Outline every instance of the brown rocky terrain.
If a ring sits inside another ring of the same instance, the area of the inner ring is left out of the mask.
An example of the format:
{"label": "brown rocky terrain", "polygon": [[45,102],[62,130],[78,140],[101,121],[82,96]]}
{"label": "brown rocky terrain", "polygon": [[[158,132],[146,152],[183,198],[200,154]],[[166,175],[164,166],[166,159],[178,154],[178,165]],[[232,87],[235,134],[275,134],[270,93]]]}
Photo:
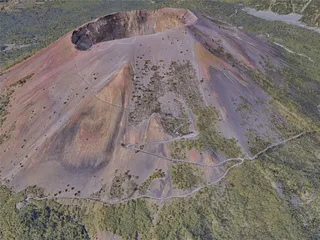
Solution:
{"label": "brown rocky terrain", "polygon": [[114,13],[100,18],[93,22],[89,23],[73,32],[72,37],[72,42],[81,50],[86,50],[94,44],[101,42],[144,35],[148,35],[164,31],[168,29],[183,27],[191,24],[196,21],[196,16],[189,11],[174,9],[161,9],[156,11],[138,10],[140,11],[122,12]]}
{"label": "brown rocky terrain", "polygon": [[[268,136],[270,143],[279,139],[278,131],[272,127],[272,116],[285,121],[268,103],[269,97],[256,83],[254,78],[260,73],[267,74],[268,65],[284,66],[284,62],[278,59],[280,49],[265,41],[224,23],[214,21],[184,9],[162,9],[154,11],[136,11],[117,13],[102,17],[71,32],[25,61],[4,72],[0,77],[1,94],[9,99],[1,130],[0,160],[1,180],[18,190],[34,185],[44,188],[47,194],[64,197],[75,196],[97,198],[107,201],[115,201],[144,194],[160,197],[172,196],[191,190],[175,186],[169,174],[174,164],[174,160],[194,161],[195,172],[199,172],[202,178],[199,182],[210,182],[222,176],[225,170],[224,163],[218,167],[206,168],[229,158],[251,155],[248,131],[254,131],[259,136]],[[160,170],[165,174],[151,180],[147,189],[141,190],[141,185],[155,172]],[[180,144],[188,144],[187,148]]]}

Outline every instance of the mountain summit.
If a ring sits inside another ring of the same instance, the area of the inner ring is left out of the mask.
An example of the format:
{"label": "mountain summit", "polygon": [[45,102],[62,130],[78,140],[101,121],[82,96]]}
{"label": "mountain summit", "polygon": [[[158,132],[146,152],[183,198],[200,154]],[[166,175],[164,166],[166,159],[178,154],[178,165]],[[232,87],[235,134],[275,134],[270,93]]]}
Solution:
{"label": "mountain summit", "polygon": [[[270,100],[270,93],[266,89],[274,89],[285,84],[284,76],[272,68],[284,69],[288,66],[283,59],[279,48],[263,39],[250,35],[235,27],[188,10],[166,8],[153,11],[143,10],[115,13],[99,18],[76,29],[25,61],[13,67],[0,76],[1,93],[8,100],[1,119],[1,178],[18,190],[35,185],[44,189],[47,195],[61,197],[88,197],[110,202],[146,195],[157,198],[189,193],[204,183],[213,183],[223,178],[230,166],[245,158],[250,159],[268,146],[299,133],[299,129],[292,128],[288,119],[297,118],[277,102]],[[254,148],[253,139],[261,142],[260,148]],[[304,125],[303,119],[297,119],[302,129]]]}

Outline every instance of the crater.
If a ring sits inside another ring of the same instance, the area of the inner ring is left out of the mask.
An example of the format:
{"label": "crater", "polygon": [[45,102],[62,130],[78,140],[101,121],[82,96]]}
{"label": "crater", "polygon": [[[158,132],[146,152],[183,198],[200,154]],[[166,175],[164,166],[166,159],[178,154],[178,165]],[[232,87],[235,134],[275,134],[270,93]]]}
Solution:
{"label": "crater", "polygon": [[75,44],[77,49],[82,50],[88,50],[93,45],[100,42],[108,41],[136,36],[148,35],[164,31],[168,29],[177,28],[193,24],[198,19],[191,11],[184,9],[163,8],[161,9],[152,11],[148,10],[139,10],[127,12],[118,12],[100,18],[93,22],[91,22],[74,31],[71,39],[73,44]]}

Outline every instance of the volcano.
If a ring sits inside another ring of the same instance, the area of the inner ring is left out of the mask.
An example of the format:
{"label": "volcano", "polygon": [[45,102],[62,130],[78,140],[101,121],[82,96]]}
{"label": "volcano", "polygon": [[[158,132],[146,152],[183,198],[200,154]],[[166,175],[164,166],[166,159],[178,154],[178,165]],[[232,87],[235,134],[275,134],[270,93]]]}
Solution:
{"label": "volcano", "polygon": [[[218,165],[224,161],[253,155],[248,135],[267,136],[270,143],[280,140],[279,131],[273,127],[273,119],[277,118],[285,124],[285,120],[269,103],[270,98],[257,82],[261,74],[269,74],[277,82],[278,77],[275,72],[265,70],[270,66],[282,67],[285,63],[281,60],[279,47],[230,25],[184,9],[172,9],[166,8],[152,11],[143,10],[115,13],[97,19],[74,30],[28,59],[6,71],[0,77],[1,94],[8,100],[2,118],[0,154],[1,179],[17,191],[33,185],[44,188],[47,195],[59,197],[71,197],[96,198],[106,201],[130,198],[144,194],[156,197],[167,197],[190,190],[183,186],[174,186],[170,173],[176,163],[188,162],[197,167],[192,174],[201,173],[202,182],[213,182],[225,174],[225,164]],[[147,181],[148,187],[140,186]],[[215,167],[202,169],[206,165]],[[155,179],[154,173],[159,173]]]}

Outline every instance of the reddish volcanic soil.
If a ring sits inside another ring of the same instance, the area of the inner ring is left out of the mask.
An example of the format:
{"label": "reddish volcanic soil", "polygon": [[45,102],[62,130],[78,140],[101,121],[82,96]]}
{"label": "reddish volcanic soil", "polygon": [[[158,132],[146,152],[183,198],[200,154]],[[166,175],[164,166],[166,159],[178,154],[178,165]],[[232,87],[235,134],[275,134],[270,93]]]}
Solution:
{"label": "reddish volcanic soil", "polygon": [[[70,197],[80,190],[80,197],[87,197],[102,189],[106,190],[99,197],[106,201],[109,197],[108,192],[115,174],[123,173],[130,169],[131,176],[138,176],[135,180],[138,185],[157,168],[167,172],[172,163],[157,156],[170,157],[170,143],[147,144],[167,140],[182,134],[168,130],[164,121],[169,116],[179,118],[179,110],[184,109],[190,125],[189,132],[197,132],[196,119],[183,95],[188,88],[198,92],[204,106],[215,105],[221,118],[220,125],[221,134],[228,138],[235,137],[244,154],[248,154],[247,149],[246,128],[243,124],[243,116],[236,110],[235,100],[244,95],[252,106],[252,111],[258,120],[247,119],[247,123],[260,133],[268,132],[268,110],[263,104],[257,105],[257,100],[265,104],[269,98],[239,67],[235,67],[232,61],[240,63],[247,68],[262,72],[264,67],[263,55],[268,57],[273,64],[282,64],[277,60],[278,50],[268,43],[223,23],[217,25],[210,20],[184,9],[161,9],[156,11],[135,11],[108,15],[71,32],[25,61],[13,67],[0,76],[1,93],[5,93],[12,85],[28,75],[35,74],[21,86],[17,86],[11,97],[7,115],[0,133],[8,136],[0,146],[0,158],[1,178],[18,190],[34,185],[44,188],[48,194]],[[223,155],[208,151],[201,154],[194,149],[187,153],[187,160],[214,164],[224,159]],[[168,176],[149,190],[150,195],[169,196],[178,191],[171,188],[171,181]],[[177,92],[168,90],[168,82],[179,75],[183,81],[188,76],[187,84]],[[156,155],[133,151],[122,146],[122,144],[144,144],[144,150]],[[212,180],[221,176],[223,168],[206,170],[206,180]],[[189,67],[179,70],[176,64]]]}

